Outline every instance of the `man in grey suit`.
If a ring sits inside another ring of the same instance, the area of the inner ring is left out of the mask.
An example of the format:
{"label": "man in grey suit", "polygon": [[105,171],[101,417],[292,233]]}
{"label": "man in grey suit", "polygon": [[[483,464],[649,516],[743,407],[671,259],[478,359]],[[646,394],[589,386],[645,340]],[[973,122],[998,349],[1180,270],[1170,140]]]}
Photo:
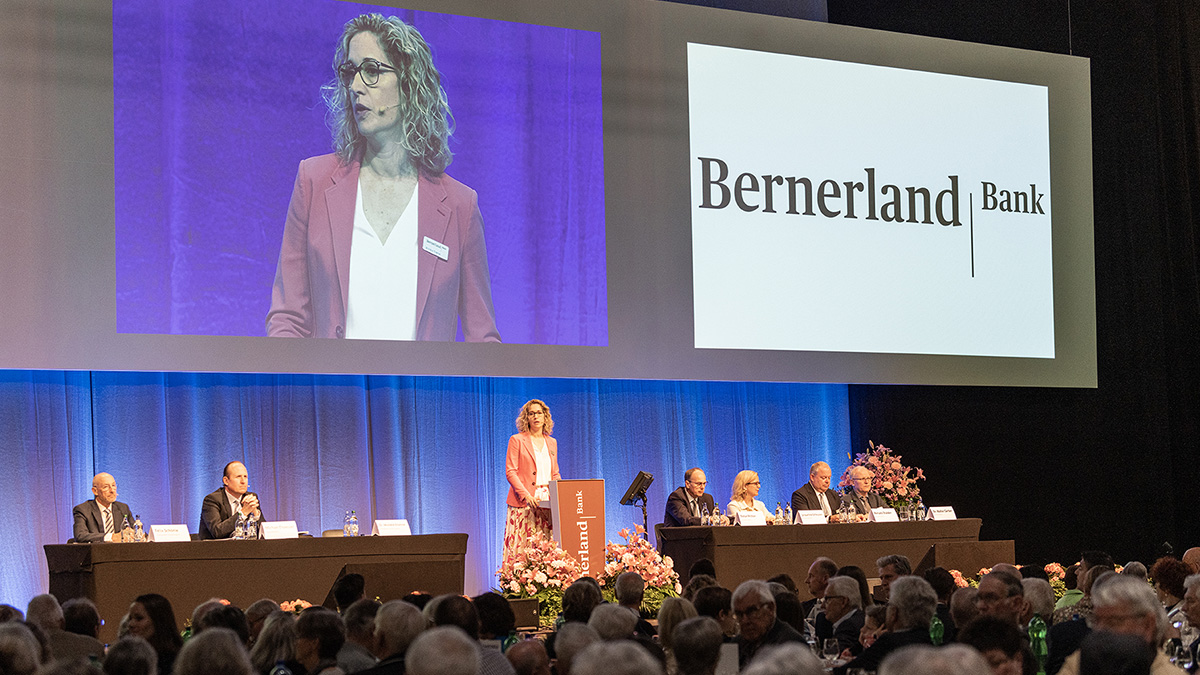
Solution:
{"label": "man in grey suit", "polygon": [[857,513],[861,515],[867,515],[870,509],[879,508],[886,506],[879,494],[871,489],[874,477],[873,473],[866,466],[856,465],[849,468],[849,474],[851,485],[850,489],[846,492],[845,497],[849,504],[854,506]]}
{"label": "man in grey suit", "polygon": [[821,460],[810,466],[810,481],[792,493],[791,504],[793,512],[804,510],[822,510],[827,517],[837,512],[841,503],[839,492],[830,488],[832,473],[830,466]]}
{"label": "man in grey suit", "polygon": [[[248,491],[248,474],[245,465],[240,462],[235,461],[227,464],[224,470],[223,479],[224,486],[205,497],[202,504],[202,511],[198,531],[200,540],[231,538],[237,525],[237,512],[244,514],[246,521],[258,525],[264,520],[257,495]],[[256,539],[261,535],[261,528],[257,528]]]}
{"label": "man in grey suit", "polygon": [[80,543],[131,540],[132,530],[122,531],[122,525],[127,522],[131,525],[134,521],[134,516],[127,504],[116,501],[117,491],[114,477],[107,473],[99,473],[94,477],[92,487],[94,499],[75,506],[73,510],[73,542]]}

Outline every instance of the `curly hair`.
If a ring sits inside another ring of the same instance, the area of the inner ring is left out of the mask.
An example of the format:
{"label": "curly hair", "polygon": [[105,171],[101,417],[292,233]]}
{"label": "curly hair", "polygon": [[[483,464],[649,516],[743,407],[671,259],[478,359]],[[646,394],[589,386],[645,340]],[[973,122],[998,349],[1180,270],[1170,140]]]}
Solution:
{"label": "curly hair", "polygon": [[346,23],[333,58],[334,78],[321,88],[327,107],[327,121],[331,129],[336,153],[346,163],[364,151],[367,141],[359,132],[349,88],[341,83],[336,72],[341,65],[347,62],[350,42],[358,33],[367,32],[375,35],[397,74],[402,105],[400,111],[404,136],[402,144],[416,166],[426,175],[440,176],[453,159],[447,142],[453,130],[453,117],[428,44],[415,28],[394,16],[386,17],[379,13],[362,14]]}
{"label": "curly hair", "polygon": [[525,433],[530,430],[528,415],[529,407],[534,404],[540,405],[544,412],[543,431],[546,435],[552,435],[554,423],[549,407],[540,399],[532,399],[523,405],[515,421],[518,431]]}
{"label": "curly hair", "polygon": [[742,501],[745,497],[748,490],[748,484],[754,481],[758,480],[758,474],[751,470],[743,470],[736,475],[731,492],[731,501]]}

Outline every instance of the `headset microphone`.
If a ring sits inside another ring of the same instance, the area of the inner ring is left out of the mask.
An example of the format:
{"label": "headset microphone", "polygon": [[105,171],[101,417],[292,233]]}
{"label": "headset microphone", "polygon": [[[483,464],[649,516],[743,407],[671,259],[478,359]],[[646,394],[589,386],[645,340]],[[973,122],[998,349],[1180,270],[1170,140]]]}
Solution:
{"label": "headset microphone", "polygon": [[394,104],[394,105],[382,107],[375,109],[376,115],[382,115],[388,110],[395,108],[400,107],[400,104]]}

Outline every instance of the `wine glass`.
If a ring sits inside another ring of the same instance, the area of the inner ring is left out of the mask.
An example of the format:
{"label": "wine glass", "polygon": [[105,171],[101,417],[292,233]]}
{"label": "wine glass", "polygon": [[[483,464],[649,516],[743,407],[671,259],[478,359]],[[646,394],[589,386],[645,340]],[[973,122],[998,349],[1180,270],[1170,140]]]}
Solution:
{"label": "wine glass", "polygon": [[827,662],[834,662],[838,657],[841,651],[837,638],[828,638],[824,640],[823,647],[823,656]]}

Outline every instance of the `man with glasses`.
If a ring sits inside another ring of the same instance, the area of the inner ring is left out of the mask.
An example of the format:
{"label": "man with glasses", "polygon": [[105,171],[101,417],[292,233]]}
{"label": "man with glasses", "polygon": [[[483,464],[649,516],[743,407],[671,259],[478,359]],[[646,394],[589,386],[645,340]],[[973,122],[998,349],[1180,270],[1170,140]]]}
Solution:
{"label": "man with glasses", "polygon": [[[1168,657],[1157,649],[1163,641],[1167,627],[1166,612],[1149,585],[1143,580],[1127,575],[1109,574],[1096,581],[1091,593],[1094,609],[1092,625],[1094,630],[1108,633],[1135,636],[1143,640],[1148,654],[1154,654],[1150,670],[1151,675],[1165,675],[1184,672],[1170,663]],[[1077,651],[1067,657],[1059,673],[1063,675],[1079,675],[1081,653]]]}
{"label": "man with glasses", "polygon": [[732,609],[741,629],[737,642],[739,649],[739,670],[744,669],[751,661],[757,653],[766,646],[805,641],[800,633],[786,623],[777,619],[775,601],[767,582],[760,580],[748,580],[739,585],[732,595]]}
{"label": "man with glasses", "polygon": [[711,494],[706,493],[707,479],[705,474],[698,466],[685,471],[684,485],[671,493],[667,500],[663,525],[668,527],[698,525],[702,524],[701,517],[705,510],[710,514],[715,514],[716,509],[715,500]]}
{"label": "man with glasses", "polygon": [[816,634],[819,644],[824,644],[824,640],[832,638],[837,640],[841,651],[850,650],[853,655],[861,654],[862,648],[859,642],[859,634],[865,622],[865,615],[861,608],[862,598],[856,579],[844,576],[834,576],[829,580],[824,592],[824,611],[816,617]]}
{"label": "man with glasses", "polygon": [[1023,584],[1020,579],[1005,572],[994,571],[981,578],[975,603],[981,615],[989,615],[1011,623],[1016,626],[1021,626],[1021,617],[1026,609]]}
{"label": "man with glasses", "polygon": [[886,506],[878,493],[872,490],[874,475],[872,471],[865,466],[855,465],[848,469],[851,486],[846,492],[845,499],[854,506],[857,514],[866,515],[873,508],[881,508]]}
{"label": "man with glasses", "polygon": [[818,461],[810,467],[810,481],[792,493],[791,504],[793,512],[808,510],[821,510],[827,518],[837,512],[841,505],[841,501],[838,491],[830,489],[832,473],[830,466],[826,462]]}

